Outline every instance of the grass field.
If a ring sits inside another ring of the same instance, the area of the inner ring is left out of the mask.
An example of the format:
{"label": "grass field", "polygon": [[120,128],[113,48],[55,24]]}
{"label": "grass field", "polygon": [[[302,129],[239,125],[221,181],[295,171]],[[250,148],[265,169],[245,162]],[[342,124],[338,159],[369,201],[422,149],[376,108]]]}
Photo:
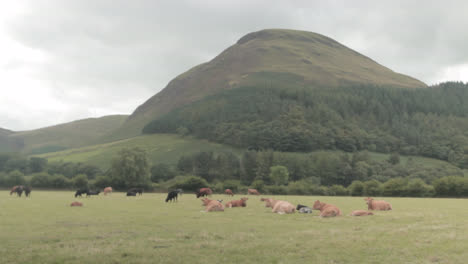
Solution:
{"label": "grass field", "polygon": [[[292,202],[310,205],[317,199],[338,205],[346,215],[338,218],[326,219],[319,218],[316,211],[311,215],[275,215],[259,201],[259,197],[250,196],[247,208],[227,208],[225,212],[207,213],[202,212],[201,202],[192,194],[184,194],[177,203],[169,204],[164,203],[165,194],[146,194],[140,197],[125,197],[123,193],[114,193],[111,197],[73,198],[73,192],[57,192],[33,191],[32,198],[20,198],[9,196],[7,191],[0,191],[0,263],[224,263],[465,263],[468,256],[468,237],[465,233],[468,229],[468,199],[432,199],[384,198],[393,204],[394,211],[379,212],[369,217],[355,217],[347,216],[353,209],[366,209],[363,197],[319,197],[299,196],[275,197]],[[84,201],[84,207],[79,208],[67,206],[74,200]],[[225,195],[213,195],[217,199],[231,200]]]}

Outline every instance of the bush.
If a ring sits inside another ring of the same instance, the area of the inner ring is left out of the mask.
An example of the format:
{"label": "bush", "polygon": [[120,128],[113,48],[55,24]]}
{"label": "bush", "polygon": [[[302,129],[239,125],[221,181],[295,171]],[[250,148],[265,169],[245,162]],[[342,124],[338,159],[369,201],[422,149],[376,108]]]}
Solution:
{"label": "bush", "polygon": [[344,196],[348,195],[348,190],[344,187],[340,185],[333,185],[328,188],[328,195],[340,196]]}
{"label": "bush", "polygon": [[366,196],[377,196],[381,195],[381,183],[376,180],[371,180],[363,183],[363,195]]}
{"label": "bush", "polygon": [[228,180],[223,183],[223,191],[222,189],[223,193],[225,189],[231,189],[234,193],[238,192],[241,186],[241,184],[239,180]]}
{"label": "bush", "polygon": [[265,186],[264,188],[265,192],[269,194],[282,195],[286,195],[288,192],[288,190],[286,186],[281,186],[271,185],[269,186]]}
{"label": "bush", "polygon": [[208,187],[209,187],[209,185],[206,180],[200,177],[194,176],[189,176],[184,178],[182,179],[184,180],[180,180],[175,183],[171,186],[170,185],[170,189],[175,189],[180,188],[184,190],[185,191],[192,191],[194,192],[201,188]]}
{"label": "bush", "polygon": [[250,187],[251,188],[256,189],[260,192],[264,192],[265,191],[264,187],[265,185],[263,180],[256,180],[254,181],[253,181]]}
{"label": "bush", "polygon": [[414,197],[425,197],[429,196],[430,192],[430,188],[423,180],[419,179],[412,179],[414,180],[410,180],[407,187],[407,196]]}
{"label": "bush", "polygon": [[58,174],[56,174],[49,177],[49,181],[50,187],[55,188],[68,188],[72,187],[72,183],[70,179],[66,178],[64,175]]}
{"label": "bush", "polygon": [[34,187],[39,187],[41,188],[50,187],[50,176],[48,173],[44,172],[40,172],[33,175],[30,181],[30,184]]}
{"label": "bush", "polygon": [[101,189],[111,186],[112,186],[111,181],[112,183],[112,179],[108,176],[102,175],[98,176],[97,176],[93,183],[94,186]]}
{"label": "bush", "polygon": [[407,186],[408,180],[407,180],[403,178],[395,178],[389,180],[382,185],[382,194],[385,196],[405,196],[407,193]]}
{"label": "bush", "polygon": [[433,185],[437,196],[452,197],[460,197],[464,196],[464,197],[468,196],[468,178],[457,176],[446,176],[434,181]]}
{"label": "bush", "polygon": [[88,189],[88,179],[86,175],[84,174],[79,174],[72,178],[73,185],[75,188],[82,189]]}
{"label": "bush", "polygon": [[308,190],[304,181],[297,181],[295,182],[290,182],[288,185],[288,194],[293,195],[304,195],[309,194]]}
{"label": "bush", "polygon": [[364,194],[364,184],[360,181],[353,181],[351,185],[349,187],[348,185],[349,194],[352,196],[363,196]]}
{"label": "bush", "polygon": [[17,185],[23,185],[27,182],[26,181],[24,177],[24,174],[18,170],[13,170],[15,171],[10,172],[6,178],[5,183],[5,184],[7,187],[11,187]]}

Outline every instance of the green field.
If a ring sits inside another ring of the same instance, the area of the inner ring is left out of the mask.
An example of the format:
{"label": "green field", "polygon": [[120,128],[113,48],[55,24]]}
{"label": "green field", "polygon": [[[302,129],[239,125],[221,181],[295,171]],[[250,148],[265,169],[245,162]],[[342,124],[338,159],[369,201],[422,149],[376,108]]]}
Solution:
{"label": "green field", "polygon": [[[231,208],[224,212],[210,213],[202,212],[201,202],[192,194],[184,194],[176,204],[165,204],[165,194],[145,194],[140,197],[125,197],[123,193],[114,193],[111,197],[73,198],[73,192],[57,192],[33,191],[32,198],[20,198],[9,196],[7,191],[0,191],[0,263],[230,263],[465,263],[468,256],[468,237],[465,232],[468,228],[468,199],[432,199],[384,198],[393,204],[393,212],[376,212],[376,216],[364,217],[347,216],[353,209],[366,209],[363,197],[319,197],[299,196],[275,197],[292,202],[310,205],[317,199],[338,205],[346,215],[338,218],[326,219],[319,218],[316,211],[313,215],[275,215],[259,201],[259,197],[250,196],[247,208]],[[67,206],[74,200],[83,201],[85,206],[80,209]],[[231,200],[225,195],[213,195],[218,199]]]}

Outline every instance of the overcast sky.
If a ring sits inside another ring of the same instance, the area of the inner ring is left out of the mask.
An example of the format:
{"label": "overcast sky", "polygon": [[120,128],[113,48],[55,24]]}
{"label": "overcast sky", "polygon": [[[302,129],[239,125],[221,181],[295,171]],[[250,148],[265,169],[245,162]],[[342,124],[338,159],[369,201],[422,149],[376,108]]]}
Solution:
{"label": "overcast sky", "polygon": [[0,0],[0,127],[18,131],[38,128],[85,118],[114,114],[130,114],[139,105],[165,87],[172,78],[198,64],[208,61],[247,33],[267,28],[285,28],[312,31],[328,36],[394,70],[415,77],[429,84],[450,80],[468,81],[468,17],[465,13],[468,8],[468,2],[464,1],[311,1],[258,1],[248,0],[221,1],[105,0]]}

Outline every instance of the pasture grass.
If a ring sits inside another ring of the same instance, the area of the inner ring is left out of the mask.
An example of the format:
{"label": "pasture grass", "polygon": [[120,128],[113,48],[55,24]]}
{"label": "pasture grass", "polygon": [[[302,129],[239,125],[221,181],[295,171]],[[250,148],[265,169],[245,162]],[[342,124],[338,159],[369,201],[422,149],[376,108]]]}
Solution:
{"label": "pasture grass", "polygon": [[[269,196],[249,196],[246,208],[228,208],[224,212],[204,213],[200,201],[192,194],[184,194],[177,203],[164,203],[165,194],[144,193],[142,197],[125,197],[125,193],[114,193],[110,196],[74,199],[72,192],[33,191],[31,198],[9,196],[8,191],[0,191],[0,263],[230,263],[465,263],[468,258],[468,237],[466,233],[468,229],[468,201],[464,199],[450,199],[384,198],[393,204],[394,211],[376,212],[372,217],[352,217],[347,215],[354,209],[367,209],[362,197],[274,196],[276,198],[311,206],[316,199],[337,205],[345,215],[341,217],[327,219],[318,217],[317,210],[311,215],[298,214],[286,215],[274,214],[259,201],[260,197],[273,197]],[[68,207],[75,200],[83,201],[84,207]],[[212,195],[217,199],[232,200],[226,195]],[[236,200],[242,195],[235,195]]]}

